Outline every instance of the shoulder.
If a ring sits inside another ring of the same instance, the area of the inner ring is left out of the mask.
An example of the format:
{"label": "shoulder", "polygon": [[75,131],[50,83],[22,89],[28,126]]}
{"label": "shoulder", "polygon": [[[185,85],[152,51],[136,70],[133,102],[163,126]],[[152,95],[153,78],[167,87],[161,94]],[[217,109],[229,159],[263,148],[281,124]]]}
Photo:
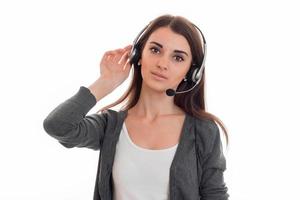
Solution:
{"label": "shoulder", "polygon": [[111,109],[108,109],[104,110],[102,112],[93,114],[94,115],[99,115],[97,116],[104,119],[108,122],[112,122],[114,123],[121,118],[122,118],[126,115],[126,111],[122,110],[118,111]]}

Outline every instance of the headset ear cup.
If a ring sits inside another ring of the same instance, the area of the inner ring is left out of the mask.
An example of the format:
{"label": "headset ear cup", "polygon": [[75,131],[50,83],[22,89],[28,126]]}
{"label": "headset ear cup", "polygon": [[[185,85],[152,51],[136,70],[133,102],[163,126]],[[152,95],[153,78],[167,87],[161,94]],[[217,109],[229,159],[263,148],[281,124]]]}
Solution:
{"label": "headset ear cup", "polygon": [[193,74],[192,78],[193,82],[197,83],[199,79],[200,80],[202,76],[202,74],[200,68],[196,68],[193,73]]}
{"label": "headset ear cup", "polygon": [[137,60],[136,57],[137,51],[136,47],[133,47],[133,48],[130,54],[130,58],[128,59],[130,59],[130,63],[131,65],[137,62],[135,61]]}
{"label": "headset ear cup", "polygon": [[187,74],[186,77],[187,80],[193,82],[197,83],[195,82],[197,81],[196,79],[196,73],[200,70],[194,65],[193,64],[190,68],[190,69]]}
{"label": "headset ear cup", "polygon": [[133,49],[131,54],[130,57],[130,63],[136,65],[137,65],[138,62],[140,58],[140,54],[137,48],[135,46],[134,49]]}
{"label": "headset ear cup", "polygon": [[193,65],[187,74],[186,78],[187,78],[188,81],[193,81],[191,82],[197,83],[202,77],[202,71],[197,66]]}

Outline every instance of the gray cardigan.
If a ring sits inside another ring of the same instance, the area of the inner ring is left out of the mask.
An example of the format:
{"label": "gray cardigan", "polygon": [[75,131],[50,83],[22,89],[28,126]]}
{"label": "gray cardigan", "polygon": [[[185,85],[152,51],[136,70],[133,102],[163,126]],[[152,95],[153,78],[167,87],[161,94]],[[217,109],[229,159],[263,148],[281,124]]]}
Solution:
{"label": "gray cardigan", "polygon": [[[110,109],[101,113],[87,114],[93,106],[97,103],[95,97],[87,87],[81,86],[78,92],[68,99],[60,104],[53,110],[49,114],[43,121],[44,130],[51,136],[58,140],[60,144],[67,148],[80,147],[84,147],[99,151],[99,159],[94,192],[94,200],[112,200],[113,191],[112,182],[112,169],[116,146],[123,123],[127,114],[127,110],[115,111]],[[229,196],[225,182],[224,183],[223,173],[226,169],[226,161],[222,149],[222,143],[220,138],[219,129],[215,122],[205,119],[200,119],[186,114],[180,139],[177,149],[170,168],[170,175],[169,179],[170,183],[170,200],[227,200]]]}

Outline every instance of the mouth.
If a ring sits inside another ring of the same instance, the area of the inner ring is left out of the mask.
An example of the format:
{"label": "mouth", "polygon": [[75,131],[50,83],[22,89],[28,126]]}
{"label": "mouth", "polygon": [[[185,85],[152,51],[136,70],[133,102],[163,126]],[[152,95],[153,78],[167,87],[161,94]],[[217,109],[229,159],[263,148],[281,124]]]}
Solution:
{"label": "mouth", "polygon": [[168,78],[158,73],[151,72],[151,74],[160,79],[166,80]]}

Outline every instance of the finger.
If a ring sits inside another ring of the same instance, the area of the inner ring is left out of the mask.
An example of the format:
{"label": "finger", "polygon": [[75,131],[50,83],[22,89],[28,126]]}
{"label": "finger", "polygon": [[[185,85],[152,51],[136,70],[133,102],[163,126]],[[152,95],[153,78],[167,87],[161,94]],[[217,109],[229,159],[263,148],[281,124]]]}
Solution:
{"label": "finger", "polygon": [[127,50],[123,49],[118,49],[114,51],[114,56],[116,57],[114,57],[116,61],[120,61],[118,60],[122,57],[123,53]]}
{"label": "finger", "polygon": [[102,58],[102,62],[104,60],[109,60],[111,56],[110,54],[106,53],[105,53]]}
{"label": "finger", "polygon": [[130,60],[128,58],[124,66],[123,65],[123,70],[124,72],[126,68],[129,63]]}
{"label": "finger", "polygon": [[114,55],[113,51],[109,51],[105,52],[105,53],[103,57],[104,57],[104,59],[108,60],[112,58]]}
{"label": "finger", "polygon": [[128,51],[127,51],[124,53],[123,54],[120,59],[118,63],[119,64],[120,64],[126,60],[127,58],[128,60],[129,54],[128,56]]}
{"label": "finger", "polygon": [[[126,47],[124,48],[120,48],[113,50],[112,50],[105,52],[104,57],[104,59],[108,60],[112,60],[114,62],[118,62],[119,65],[120,63],[120,59],[123,55],[126,50],[127,50]],[[133,45],[128,45],[127,47],[129,48],[129,47]]]}
{"label": "finger", "polygon": [[114,49],[113,54],[115,55],[124,54],[122,53],[126,50],[122,48],[120,48],[115,50]]}
{"label": "finger", "polygon": [[128,50],[132,48],[133,45],[127,45],[127,46],[123,48],[127,50]]}
{"label": "finger", "polygon": [[117,49],[108,51],[105,52],[105,55],[114,55],[119,53],[123,51],[123,49],[119,48],[121,49]]}
{"label": "finger", "polygon": [[113,54],[115,50],[108,50],[110,51],[106,51],[105,54]]}

